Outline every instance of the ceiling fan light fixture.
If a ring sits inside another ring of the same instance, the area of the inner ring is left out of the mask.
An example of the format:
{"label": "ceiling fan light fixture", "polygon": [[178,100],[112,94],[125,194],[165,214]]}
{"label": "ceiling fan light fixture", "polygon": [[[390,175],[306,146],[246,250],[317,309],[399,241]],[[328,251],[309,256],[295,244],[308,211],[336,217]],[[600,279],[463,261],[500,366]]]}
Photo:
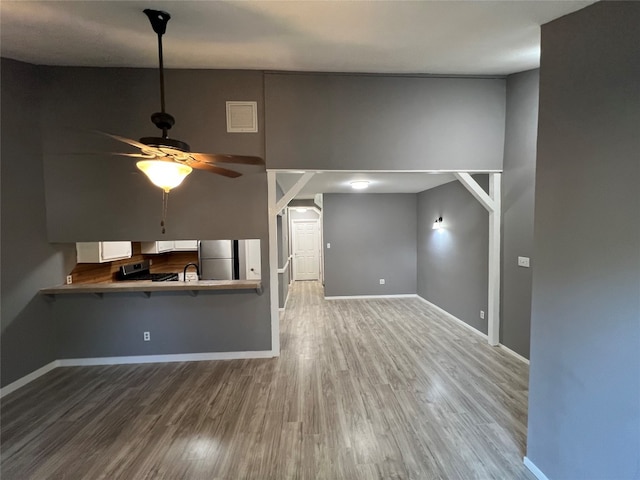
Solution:
{"label": "ceiling fan light fixture", "polygon": [[159,187],[168,193],[172,189],[180,185],[184,179],[192,172],[192,168],[184,164],[171,161],[153,160],[143,160],[136,163],[137,168],[141,170],[149,179],[153,184]]}

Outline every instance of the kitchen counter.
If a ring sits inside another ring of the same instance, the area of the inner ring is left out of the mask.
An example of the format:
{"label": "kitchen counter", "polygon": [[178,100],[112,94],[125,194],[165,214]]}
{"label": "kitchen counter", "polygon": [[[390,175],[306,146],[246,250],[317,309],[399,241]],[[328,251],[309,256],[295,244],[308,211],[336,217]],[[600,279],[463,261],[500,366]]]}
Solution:
{"label": "kitchen counter", "polygon": [[171,292],[186,291],[194,295],[201,291],[249,290],[255,290],[258,294],[262,294],[262,284],[260,280],[200,280],[198,281],[171,281],[163,282],[141,281],[127,281],[86,284],[71,284],[41,289],[40,294],[52,296],[63,294],[95,294],[101,296],[105,293],[142,292],[148,296],[153,292]]}

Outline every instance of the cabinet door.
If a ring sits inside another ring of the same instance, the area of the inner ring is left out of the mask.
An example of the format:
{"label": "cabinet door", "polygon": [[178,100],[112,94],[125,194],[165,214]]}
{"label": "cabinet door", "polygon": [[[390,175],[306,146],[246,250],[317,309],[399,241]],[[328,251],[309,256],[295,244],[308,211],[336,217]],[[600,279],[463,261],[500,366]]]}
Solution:
{"label": "cabinet door", "polygon": [[176,240],[174,243],[174,251],[198,251],[198,240]]}
{"label": "cabinet door", "polygon": [[131,242],[101,242],[101,260],[104,261],[113,260],[123,258],[130,258],[132,253]]}
{"label": "cabinet door", "polygon": [[157,244],[157,249],[159,253],[168,252],[173,250],[174,248],[174,241],[158,241]]}

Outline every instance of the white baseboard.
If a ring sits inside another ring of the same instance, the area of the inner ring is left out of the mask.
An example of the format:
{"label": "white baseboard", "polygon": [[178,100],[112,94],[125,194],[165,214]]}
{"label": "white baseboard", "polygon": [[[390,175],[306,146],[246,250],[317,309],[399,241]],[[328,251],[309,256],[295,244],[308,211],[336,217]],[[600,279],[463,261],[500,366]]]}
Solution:
{"label": "white baseboard", "polygon": [[334,300],[355,299],[372,299],[395,298],[411,298],[416,297],[416,294],[395,294],[393,295],[366,295],[344,296],[325,296],[324,299],[327,300]]}
{"label": "white baseboard", "polygon": [[279,307],[279,312],[282,313],[286,310],[286,308],[289,296],[290,291],[291,290],[287,289],[287,295],[285,299],[284,305],[283,307]]}
{"label": "white baseboard", "polygon": [[488,338],[487,335],[468,324],[445,310],[429,301],[418,295],[416,297],[436,310],[441,313],[448,319],[453,321],[459,325],[464,327],[468,329],[474,333],[486,339]]}
{"label": "white baseboard", "polygon": [[524,465],[529,469],[538,480],[549,480],[547,476],[530,460],[525,456],[523,460]]}
{"label": "white baseboard", "polygon": [[79,366],[108,365],[133,364],[154,363],[187,362],[199,361],[220,360],[249,359],[262,358],[270,358],[274,356],[273,351],[267,351],[226,352],[209,352],[203,353],[181,354],[150,355],[88,358],[62,359],[58,360],[60,367]]}
{"label": "white baseboard", "polygon": [[513,356],[517,359],[529,365],[530,363],[529,359],[526,358],[502,344],[497,345],[503,350]]}
{"label": "white baseboard", "polygon": [[183,354],[153,355],[133,356],[87,358],[67,359],[62,359],[56,360],[13,382],[0,389],[0,399],[33,381],[52,370],[59,367],[84,366],[110,365],[131,364],[156,363],[185,362],[215,360],[253,359],[260,358],[272,358],[279,355],[268,349],[268,351],[222,352]]}
{"label": "white baseboard", "polygon": [[48,364],[11,383],[0,389],[0,398],[5,396],[26,385],[59,366],[59,360],[54,360]]}

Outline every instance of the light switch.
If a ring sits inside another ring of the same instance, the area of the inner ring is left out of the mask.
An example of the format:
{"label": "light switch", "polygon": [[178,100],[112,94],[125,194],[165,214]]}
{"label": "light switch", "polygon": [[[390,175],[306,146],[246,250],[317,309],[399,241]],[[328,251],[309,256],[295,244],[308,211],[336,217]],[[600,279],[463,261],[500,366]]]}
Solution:
{"label": "light switch", "polygon": [[331,248],[331,244],[329,243],[327,243],[327,249],[330,249]]}
{"label": "light switch", "polygon": [[528,268],[530,267],[530,259],[531,258],[527,257],[518,256],[518,266]]}

